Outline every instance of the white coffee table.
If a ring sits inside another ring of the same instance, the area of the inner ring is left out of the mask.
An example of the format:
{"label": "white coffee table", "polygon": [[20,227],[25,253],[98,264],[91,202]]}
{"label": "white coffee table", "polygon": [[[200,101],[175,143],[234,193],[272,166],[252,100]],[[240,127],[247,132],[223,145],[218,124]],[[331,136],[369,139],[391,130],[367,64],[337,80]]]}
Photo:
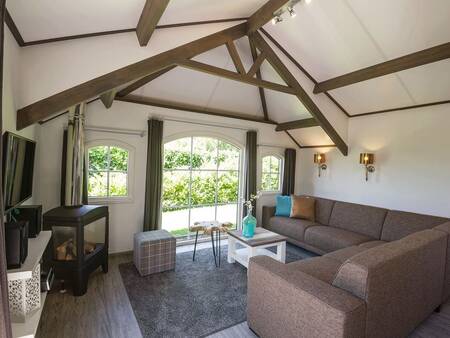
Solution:
{"label": "white coffee table", "polygon": [[[228,262],[233,263],[238,262],[247,268],[251,257],[261,255],[265,255],[273,258],[285,264],[286,252],[286,237],[267,230],[262,228],[256,228],[254,237],[248,238],[242,236],[242,231],[238,230],[228,232]],[[276,254],[266,249],[269,247],[275,247],[277,247]]]}

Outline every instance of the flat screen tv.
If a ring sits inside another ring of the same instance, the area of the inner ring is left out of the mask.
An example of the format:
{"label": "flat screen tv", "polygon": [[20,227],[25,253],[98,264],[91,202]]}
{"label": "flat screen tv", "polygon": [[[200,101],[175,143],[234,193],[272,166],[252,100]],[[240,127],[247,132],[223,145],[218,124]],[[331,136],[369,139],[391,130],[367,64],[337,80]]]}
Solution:
{"label": "flat screen tv", "polygon": [[36,143],[33,141],[6,131],[3,136],[3,158],[2,167],[4,207],[6,211],[10,210],[32,196],[33,178],[34,162]]}

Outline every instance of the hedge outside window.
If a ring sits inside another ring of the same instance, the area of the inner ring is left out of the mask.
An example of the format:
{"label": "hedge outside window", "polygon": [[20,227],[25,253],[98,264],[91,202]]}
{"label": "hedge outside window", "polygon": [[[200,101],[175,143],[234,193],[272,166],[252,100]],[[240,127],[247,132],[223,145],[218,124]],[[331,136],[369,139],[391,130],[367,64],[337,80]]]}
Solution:
{"label": "hedge outside window", "polygon": [[88,170],[89,174],[88,187],[88,196],[91,198],[123,198],[129,196],[128,185],[129,155],[129,151],[118,146],[106,145],[100,145],[88,148]]}
{"label": "hedge outside window", "polygon": [[261,187],[261,191],[281,191],[281,174],[282,160],[279,156],[269,155],[262,158],[262,164]]}

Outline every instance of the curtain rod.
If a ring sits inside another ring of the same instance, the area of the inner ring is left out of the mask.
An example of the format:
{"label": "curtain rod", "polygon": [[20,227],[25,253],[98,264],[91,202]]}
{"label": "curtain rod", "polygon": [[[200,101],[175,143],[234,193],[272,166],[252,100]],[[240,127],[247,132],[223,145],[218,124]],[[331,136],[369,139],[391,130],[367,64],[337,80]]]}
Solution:
{"label": "curtain rod", "polygon": [[289,146],[278,145],[264,144],[257,144],[258,147],[263,147],[278,148],[283,148],[281,149],[289,148]]}
{"label": "curtain rod", "polygon": [[140,130],[127,129],[115,128],[110,128],[94,126],[85,126],[84,130],[88,131],[101,132],[112,133],[128,135],[133,135],[137,136],[144,137],[146,131]]}
{"label": "curtain rod", "polygon": [[248,131],[253,129],[239,127],[235,126],[227,125],[223,125],[208,123],[201,122],[197,122],[186,120],[177,119],[167,118],[161,118],[165,121],[168,121],[184,123],[200,125],[204,126],[208,126],[215,127],[232,129],[239,130]]}

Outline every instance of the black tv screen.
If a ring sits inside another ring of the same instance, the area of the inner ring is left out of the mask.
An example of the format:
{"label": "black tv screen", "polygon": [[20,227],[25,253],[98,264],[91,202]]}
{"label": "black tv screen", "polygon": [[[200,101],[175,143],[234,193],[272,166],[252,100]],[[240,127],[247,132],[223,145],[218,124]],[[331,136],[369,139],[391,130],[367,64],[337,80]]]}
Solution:
{"label": "black tv screen", "polygon": [[13,208],[32,196],[33,179],[34,161],[36,144],[35,142],[9,132],[6,132],[3,136],[3,192],[5,211]]}

